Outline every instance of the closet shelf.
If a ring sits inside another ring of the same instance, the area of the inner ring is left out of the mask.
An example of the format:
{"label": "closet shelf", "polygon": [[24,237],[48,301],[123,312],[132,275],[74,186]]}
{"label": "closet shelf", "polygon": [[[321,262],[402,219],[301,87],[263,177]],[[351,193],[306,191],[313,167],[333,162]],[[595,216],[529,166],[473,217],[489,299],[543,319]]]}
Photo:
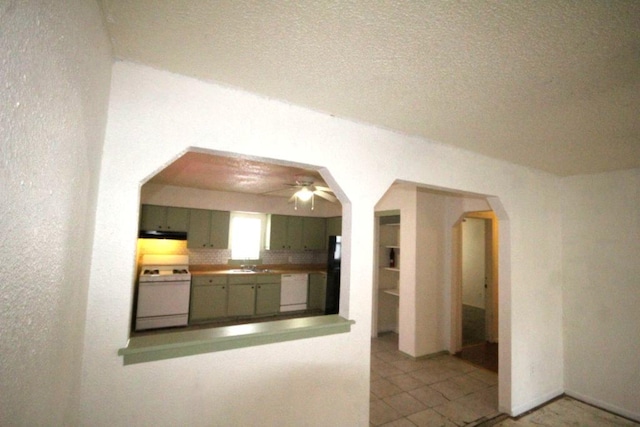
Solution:
{"label": "closet shelf", "polygon": [[384,289],[383,292],[387,294],[399,297],[399,289]]}
{"label": "closet shelf", "polygon": [[383,267],[385,270],[399,272],[400,270],[399,268],[391,267]]}

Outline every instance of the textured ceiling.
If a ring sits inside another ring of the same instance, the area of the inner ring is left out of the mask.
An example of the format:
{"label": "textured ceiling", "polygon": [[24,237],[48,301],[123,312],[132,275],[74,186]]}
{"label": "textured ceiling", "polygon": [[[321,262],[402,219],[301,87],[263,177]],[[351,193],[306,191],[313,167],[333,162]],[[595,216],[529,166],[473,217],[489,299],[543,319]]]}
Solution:
{"label": "textured ceiling", "polygon": [[127,0],[103,0],[102,4],[116,57],[227,85],[336,115],[465,148],[479,153],[563,175],[590,173],[640,167],[640,1],[469,1],[399,1]]}
{"label": "textured ceiling", "polygon": [[291,197],[297,189],[296,181],[308,182],[318,186],[328,186],[316,170],[294,167],[239,157],[218,156],[199,152],[187,152],[153,177],[148,182],[152,184],[161,184],[209,190],[246,193],[282,197]]}

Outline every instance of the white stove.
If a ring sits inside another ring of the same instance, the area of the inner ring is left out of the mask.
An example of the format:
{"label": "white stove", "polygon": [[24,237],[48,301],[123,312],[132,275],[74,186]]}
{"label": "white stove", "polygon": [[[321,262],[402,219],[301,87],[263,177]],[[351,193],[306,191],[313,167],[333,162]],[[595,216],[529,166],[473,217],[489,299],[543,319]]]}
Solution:
{"label": "white stove", "polygon": [[136,315],[135,331],[177,326],[184,326],[188,325],[191,274],[188,270],[189,259],[187,255],[143,255],[141,263],[141,272],[138,283],[138,295]]}

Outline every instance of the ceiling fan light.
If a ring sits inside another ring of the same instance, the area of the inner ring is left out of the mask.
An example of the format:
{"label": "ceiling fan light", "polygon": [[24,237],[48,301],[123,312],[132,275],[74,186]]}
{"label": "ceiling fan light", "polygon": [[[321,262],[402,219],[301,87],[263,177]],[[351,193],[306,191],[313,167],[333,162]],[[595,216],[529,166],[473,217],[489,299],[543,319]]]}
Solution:
{"label": "ceiling fan light", "polygon": [[311,199],[313,195],[313,192],[308,189],[309,188],[304,187],[297,192],[296,193],[296,197],[301,201],[305,202]]}

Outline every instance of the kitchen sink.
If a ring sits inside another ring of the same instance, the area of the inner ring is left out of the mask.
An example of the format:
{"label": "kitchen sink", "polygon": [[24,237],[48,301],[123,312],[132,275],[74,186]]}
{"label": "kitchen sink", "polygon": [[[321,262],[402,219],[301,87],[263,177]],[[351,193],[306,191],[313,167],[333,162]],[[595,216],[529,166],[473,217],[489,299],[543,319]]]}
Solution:
{"label": "kitchen sink", "polygon": [[258,268],[254,269],[250,269],[244,268],[246,269],[237,269],[227,270],[228,273],[233,274],[245,274],[264,273],[268,273],[272,271],[268,269],[260,269]]}

